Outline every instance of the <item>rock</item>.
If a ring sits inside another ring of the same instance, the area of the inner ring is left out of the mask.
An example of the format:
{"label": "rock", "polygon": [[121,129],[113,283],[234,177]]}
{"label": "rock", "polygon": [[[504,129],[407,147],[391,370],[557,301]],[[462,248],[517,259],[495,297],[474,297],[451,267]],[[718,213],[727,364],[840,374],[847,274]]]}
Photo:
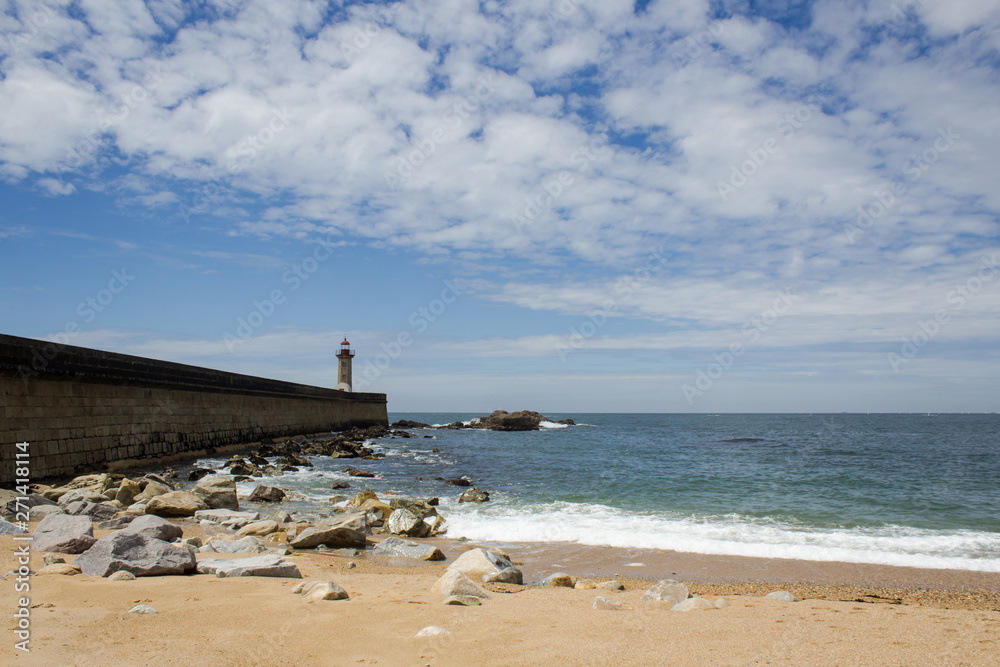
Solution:
{"label": "rock", "polygon": [[142,534],[149,538],[161,540],[168,542],[181,537],[183,533],[183,529],[179,526],[159,516],[151,515],[144,515],[133,519],[124,529],[123,532]]}
{"label": "rock", "polygon": [[217,475],[202,479],[191,490],[192,494],[200,498],[209,509],[227,509],[238,510],[239,506],[235,481],[232,477]]}
{"label": "rock", "polygon": [[614,611],[621,610],[622,608],[621,604],[609,600],[601,596],[597,596],[594,601],[592,608],[596,610],[607,610]]}
{"label": "rock", "polygon": [[237,536],[241,537],[250,535],[263,536],[279,531],[279,525],[276,521],[270,520],[261,521],[250,523],[237,531]]}
{"label": "rock", "polygon": [[367,500],[361,505],[360,509],[371,513],[377,521],[383,521],[389,517],[394,509],[390,506],[385,504],[378,500]]}
{"label": "rock", "polygon": [[367,501],[371,500],[378,501],[379,499],[377,495],[371,490],[366,488],[352,498],[347,503],[348,506],[360,507]]}
{"label": "rock", "polygon": [[330,548],[365,548],[366,544],[365,520],[363,514],[346,514],[340,516],[322,520],[315,525],[307,528],[293,538],[289,540],[289,546],[296,549],[310,549],[322,544]]}
{"label": "rock", "polygon": [[172,490],[169,486],[153,480],[148,480],[144,489],[132,499],[133,503],[138,502],[146,502],[154,497],[168,493]]}
{"label": "rock", "polygon": [[329,487],[331,489],[345,489],[351,487],[350,483],[345,481],[341,480],[340,481],[336,481],[332,483]]}
{"label": "rock", "polygon": [[489,595],[470,578],[461,572],[456,570],[447,570],[443,576],[436,581],[432,588],[432,592],[440,594],[446,597],[457,596],[471,596],[483,599],[489,599]]}
{"label": "rock", "polygon": [[122,481],[115,495],[115,499],[122,503],[122,505],[127,507],[135,502],[135,497],[140,495],[141,491],[138,483],[125,477]]}
{"label": "rock", "polygon": [[209,508],[197,495],[182,491],[171,491],[166,493],[155,496],[146,503],[145,513],[163,517],[187,517],[194,516],[197,511]]}
{"label": "rock", "polygon": [[38,493],[32,493],[26,496],[22,496],[19,494],[14,494],[14,498],[7,501],[4,507],[3,513],[11,515],[37,507],[46,506],[55,509],[60,509],[57,502]]}
{"label": "rock", "polygon": [[234,476],[238,479],[241,477],[258,477],[263,476],[263,471],[258,467],[245,461],[241,461],[232,466],[229,470],[230,474]]}
{"label": "rock", "polygon": [[188,481],[194,481],[196,482],[207,476],[212,475],[214,471],[210,469],[204,468],[196,468],[189,472],[188,477]]}
{"label": "rock", "polygon": [[390,428],[401,428],[403,429],[408,428],[432,428],[429,424],[408,420],[399,420],[394,423],[390,425]]}
{"label": "rock", "polygon": [[408,509],[401,508],[393,511],[388,520],[387,525],[388,530],[393,534],[419,538],[427,536],[430,532],[430,526]]}
{"label": "rock", "polygon": [[147,605],[143,604],[139,604],[130,609],[128,613],[147,614],[158,614],[157,610]]}
{"label": "rock", "polygon": [[561,587],[574,588],[576,585],[576,577],[560,572],[548,576],[543,582],[543,585],[551,587]]}
{"label": "rock", "polygon": [[106,578],[110,581],[128,581],[136,579],[135,575],[127,571],[122,570],[115,572]]}
{"label": "rock", "polygon": [[74,516],[63,514],[51,514],[43,519],[38,525],[32,537],[32,547],[37,551],[50,551],[73,554],[83,553],[94,545],[93,524],[88,516]]}
{"label": "rock", "polygon": [[683,612],[707,609],[716,609],[715,603],[700,597],[691,597],[673,606],[670,610]]}
{"label": "rock", "polygon": [[96,523],[96,528],[103,530],[119,530],[125,528],[138,517],[130,515],[124,515],[109,520]]}
{"label": "rock", "polygon": [[252,554],[264,553],[267,549],[259,538],[252,536],[247,536],[237,540],[228,540],[218,539],[209,541],[208,544],[198,548],[199,552],[205,553]]}
{"label": "rock", "polygon": [[446,560],[444,554],[437,548],[430,545],[424,545],[404,540],[394,536],[390,536],[376,545],[373,551],[373,555],[380,555],[409,558],[430,561]]}
{"label": "rock", "polygon": [[606,590],[622,591],[625,590],[625,586],[618,581],[612,580],[596,584],[595,588]]}
{"label": "rock", "polygon": [[291,523],[292,519],[291,515],[288,512],[281,510],[273,513],[266,518],[269,520],[274,521],[279,524]]}
{"label": "rock", "polygon": [[523,584],[522,573],[506,558],[494,552],[481,548],[477,548],[464,553],[449,566],[448,570],[462,572],[474,580],[485,582],[497,582],[517,584]]}
{"label": "rock", "polygon": [[86,575],[106,577],[118,571],[127,571],[136,576],[150,576],[184,574],[195,569],[196,561],[194,553],[185,547],[175,545],[138,533],[121,531],[103,537],[84,553],[77,557],[75,562]]}
{"label": "rock", "polygon": [[798,600],[792,594],[786,591],[781,590],[769,593],[765,595],[765,599],[786,602],[795,602]]}
{"label": "rock", "polygon": [[69,505],[77,502],[84,501],[90,503],[103,503],[110,499],[99,492],[75,489],[62,494],[59,499],[58,504],[64,508]]}
{"label": "rock", "polygon": [[38,505],[30,508],[28,517],[30,521],[40,521],[50,514],[64,514],[63,509],[57,505]]}
{"label": "rock", "polygon": [[489,501],[489,493],[477,487],[473,487],[462,493],[458,500],[459,503],[468,502],[473,502],[480,503]]}
{"label": "rock", "polygon": [[428,637],[449,635],[452,634],[449,630],[436,626],[427,626],[419,631],[414,637]]}
{"label": "rock", "polygon": [[68,503],[64,508],[66,514],[77,516],[88,516],[94,521],[105,521],[110,519],[119,512],[119,508],[105,503],[97,503],[81,500]]}
{"label": "rock", "polygon": [[280,502],[285,496],[285,492],[278,488],[261,485],[255,488],[249,497],[249,501],[254,502]]}
{"label": "rock", "polygon": [[576,425],[575,421],[574,420],[570,418],[566,418],[558,421],[556,423],[568,425]]}
{"label": "rock", "polygon": [[182,545],[192,547],[196,549],[201,547],[203,543],[202,537],[198,536],[191,536],[191,537],[180,539],[176,542],[178,545]]}
{"label": "rock", "polygon": [[0,519],[0,535],[13,535],[26,533],[28,529],[20,527],[16,524]]}
{"label": "rock", "polygon": [[721,609],[727,608],[731,605],[723,598],[718,598],[715,602],[714,607]]}
{"label": "rock", "polygon": [[509,413],[503,410],[496,410],[487,417],[474,420],[470,427],[477,428],[484,428],[499,431],[518,431],[539,430],[539,424],[543,421],[551,421],[537,412],[531,411],[520,411]]}
{"label": "rock", "polygon": [[43,565],[45,566],[62,563],[66,562],[64,557],[60,556],[55,553],[45,553],[43,556]]}
{"label": "rock", "polygon": [[81,569],[74,564],[62,563],[54,563],[56,564],[47,565],[38,570],[37,575],[76,575],[81,573]]}
{"label": "rock", "polygon": [[346,468],[342,471],[352,477],[369,478],[374,478],[376,475],[373,473],[352,467]]}
{"label": "rock", "polygon": [[442,477],[434,478],[439,481],[443,481],[450,485],[462,487],[472,487],[472,481],[465,478],[459,478],[447,479]]}
{"label": "rock", "polygon": [[314,581],[302,582],[292,589],[292,594],[300,594],[304,596],[307,602],[321,601],[326,600],[342,600],[349,599],[349,594],[341,587],[332,581],[312,580]]}
{"label": "rock", "polygon": [[684,601],[689,597],[689,593],[688,589],[685,585],[674,580],[667,579],[660,581],[644,592],[640,599],[642,601],[660,601],[669,603],[671,607]]}
{"label": "rock", "polygon": [[232,519],[237,519],[244,520],[248,522],[260,520],[261,516],[258,512],[250,511],[237,511],[225,509],[216,509],[214,510],[201,510],[196,512],[194,518],[200,521],[208,521],[219,524]]}
{"label": "rock", "polygon": [[482,604],[482,600],[476,596],[464,595],[452,595],[444,599],[444,605],[469,606],[478,606]]}
{"label": "rock", "polygon": [[214,574],[218,577],[225,577],[229,578],[251,576],[301,578],[301,574],[295,564],[284,560],[280,555],[267,554],[243,559],[207,559],[197,562],[197,572],[204,574]]}

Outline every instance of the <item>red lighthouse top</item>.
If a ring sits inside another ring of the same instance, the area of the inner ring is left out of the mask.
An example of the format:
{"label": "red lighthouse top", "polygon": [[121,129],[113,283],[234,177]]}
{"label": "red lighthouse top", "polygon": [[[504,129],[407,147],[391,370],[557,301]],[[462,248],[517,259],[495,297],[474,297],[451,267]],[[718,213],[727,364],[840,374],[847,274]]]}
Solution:
{"label": "red lighthouse top", "polygon": [[346,335],[345,337],[341,344],[343,346],[348,346],[348,348],[350,344],[349,342],[346,338]]}
{"label": "red lighthouse top", "polygon": [[345,335],[345,337],[341,344],[341,348],[337,355],[339,357],[352,357],[354,356],[353,352],[350,348],[350,344]]}

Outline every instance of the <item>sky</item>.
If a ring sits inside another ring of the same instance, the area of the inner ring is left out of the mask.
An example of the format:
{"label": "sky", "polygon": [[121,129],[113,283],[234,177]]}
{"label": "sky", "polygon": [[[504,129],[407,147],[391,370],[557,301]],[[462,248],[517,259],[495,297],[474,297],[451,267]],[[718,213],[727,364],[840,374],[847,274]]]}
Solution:
{"label": "sky", "polygon": [[534,410],[554,412],[980,412],[997,410],[1000,369],[1000,168],[1000,2],[987,0],[831,1],[404,0],[400,2],[0,0],[0,332],[327,387],[337,385],[335,352],[345,335],[354,349],[354,390],[387,393],[390,412]]}

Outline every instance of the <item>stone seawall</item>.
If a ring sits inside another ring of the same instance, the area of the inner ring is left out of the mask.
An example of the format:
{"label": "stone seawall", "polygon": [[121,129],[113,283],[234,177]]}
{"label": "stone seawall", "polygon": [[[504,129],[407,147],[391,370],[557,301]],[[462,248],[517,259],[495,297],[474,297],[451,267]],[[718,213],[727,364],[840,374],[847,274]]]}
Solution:
{"label": "stone seawall", "polygon": [[269,438],[388,423],[385,394],[345,392],[4,335],[0,334],[0,484],[14,480],[15,442],[29,442],[31,480],[103,469],[122,461],[160,458],[253,442]]}

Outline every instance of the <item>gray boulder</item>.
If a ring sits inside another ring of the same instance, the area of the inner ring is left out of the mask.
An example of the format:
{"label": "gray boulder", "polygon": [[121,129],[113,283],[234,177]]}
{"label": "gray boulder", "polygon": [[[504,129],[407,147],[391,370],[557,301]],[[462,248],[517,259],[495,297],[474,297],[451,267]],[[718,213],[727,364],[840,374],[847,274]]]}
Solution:
{"label": "gray boulder", "polygon": [[51,514],[43,519],[38,525],[33,535],[32,547],[37,551],[49,551],[73,554],[80,554],[86,551],[94,545],[93,524],[88,516],[73,516],[65,514]]}
{"label": "gray boulder", "polygon": [[123,479],[116,492],[115,499],[122,503],[125,508],[134,502],[135,497],[139,495],[141,491],[139,484],[131,479]]}
{"label": "gray boulder", "polygon": [[517,584],[523,584],[523,576],[520,570],[514,566],[510,560],[494,552],[481,548],[477,548],[464,553],[450,565],[448,569],[461,572],[473,579],[484,582],[497,582]]}
{"label": "gray boulder", "polygon": [[17,495],[17,497],[10,500],[5,504],[3,513],[12,515],[18,512],[23,512],[39,506],[47,506],[55,508],[59,507],[57,502],[37,493],[32,493],[27,496],[23,496]]}
{"label": "gray boulder", "polygon": [[97,523],[96,528],[103,530],[119,530],[126,527],[138,517],[130,514]]}
{"label": "gray boulder", "polygon": [[183,529],[179,526],[161,517],[152,515],[144,515],[134,519],[125,527],[124,532],[135,533],[142,534],[150,538],[162,540],[168,542],[181,537],[183,533]]}
{"label": "gray boulder", "polygon": [[432,588],[432,592],[438,593],[447,598],[454,596],[471,596],[483,599],[489,599],[490,596],[470,578],[461,572],[454,570],[447,570],[445,574],[436,581]]}
{"label": "gray boulder", "polygon": [[437,548],[430,545],[425,545],[407,541],[395,536],[390,536],[376,545],[373,551],[375,555],[410,558],[429,561],[445,560],[444,554]]}
{"label": "gray boulder", "polygon": [[286,494],[280,488],[261,485],[255,488],[251,493],[248,500],[252,502],[279,502],[283,500]]}
{"label": "gray boulder", "polygon": [[426,537],[430,532],[430,526],[420,517],[415,514],[410,510],[405,508],[400,508],[393,511],[389,518],[387,525],[389,532],[396,535],[403,535],[417,538]]}
{"label": "gray boulder", "polygon": [[267,550],[260,541],[248,536],[239,540],[212,540],[206,545],[199,548],[199,552],[208,553],[214,552],[217,553],[240,554],[249,553],[251,554],[262,553]]}
{"label": "gray boulder", "polygon": [[22,534],[27,532],[26,529],[5,520],[0,520],[0,535],[9,535]]}
{"label": "gray boulder", "polygon": [[474,487],[467,490],[461,494],[458,500],[459,503],[470,502],[482,503],[483,502],[488,502],[490,498],[488,493],[478,487]]}
{"label": "gray boulder", "polygon": [[206,559],[198,562],[197,567],[199,573],[206,574],[214,574],[218,577],[236,577],[253,576],[301,578],[301,574],[295,564],[285,560],[279,555],[268,554],[242,559]]}
{"label": "gray boulder", "polygon": [[85,501],[93,503],[100,503],[108,501],[109,498],[95,491],[83,489],[74,489],[68,491],[60,496],[58,502],[59,505],[65,507],[73,503],[80,501]]}
{"label": "gray boulder", "polygon": [[312,549],[322,544],[332,549],[343,548],[366,548],[366,534],[364,530],[364,515],[355,515],[347,514],[322,520],[315,525],[307,528],[289,541],[289,546],[296,549]]}
{"label": "gray boulder", "polygon": [[66,504],[64,508],[65,513],[69,515],[80,516],[89,516],[95,521],[105,521],[110,519],[121,510],[120,508],[102,502],[98,503],[81,500],[77,500]]}
{"label": "gray boulder", "polygon": [[641,601],[651,601],[666,602],[673,606],[682,602],[689,597],[689,591],[686,585],[670,579],[666,579],[658,582],[648,589],[640,598]]}
{"label": "gray boulder", "polygon": [[150,576],[184,574],[195,569],[196,565],[195,555],[190,549],[165,542],[140,533],[124,531],[120,531],[106,536],[97,541],[89,550],[77,557],[75,562],[86,575],[106,577],[118,571],[127,571],[136,576]]}
{"label": "gray boulder", "polygon": [[235,481],[229,476],[216,475],[200,480],[192,490],[191,493],[201,498],[209,509],[228,509],[237,510],[239,506]]}

